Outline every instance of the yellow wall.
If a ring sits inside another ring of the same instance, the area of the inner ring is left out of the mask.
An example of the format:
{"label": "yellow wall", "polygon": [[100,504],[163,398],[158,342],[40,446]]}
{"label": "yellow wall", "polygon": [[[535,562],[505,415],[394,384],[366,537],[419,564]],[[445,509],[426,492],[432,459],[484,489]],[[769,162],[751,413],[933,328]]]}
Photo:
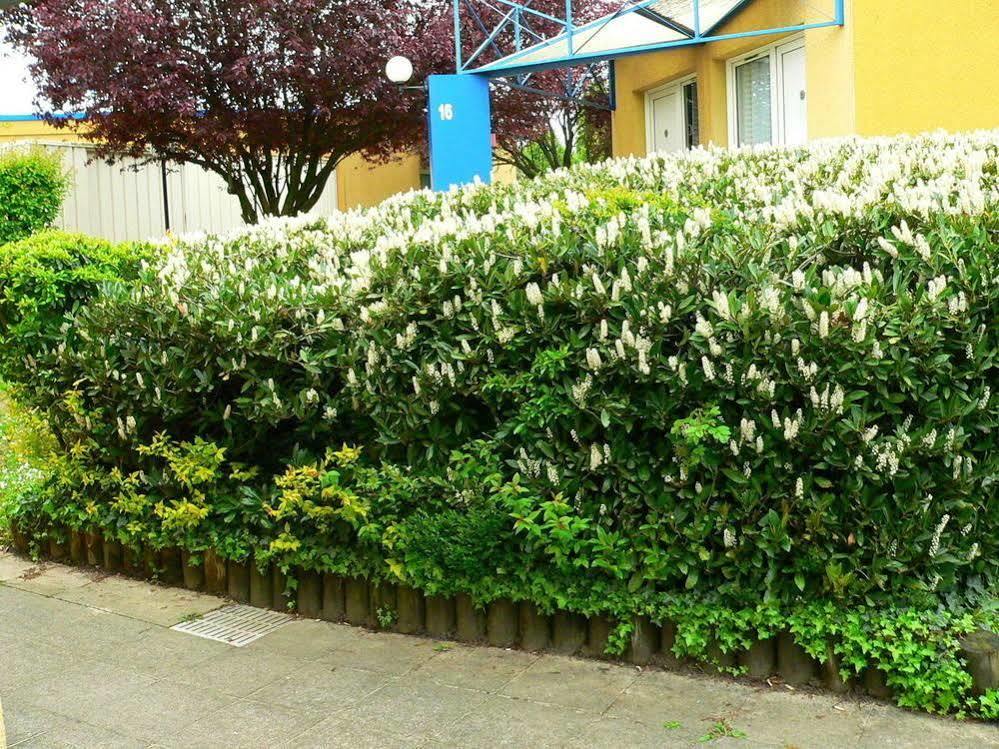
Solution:
{"label": "yellow wall", "polygon": [[372,164],[359,155],[355,154],[346,158],[337,168],[337,186],[339,207],[343,210],[360,206],[366,207],[374,205],[392,195],[420,187],[420,157],[414,154],[403,156],[386,163]]}
{"label": "yellow wall", "polygon": [[[999,127],[999,3],[995,0],[846,0],[846,26],[805,31],[808,90],[808,130],[810,139],[851,134],[867,135],[913,133],[937,129],[962,130]],[[615,155],[646,153],[644,92],[691,74],[697,74],[701,143],[728,144],[725,61],[778,39],[760,36],[619,59],[616,64],[618,108],[614,115],[613,147]],[[733,18],[719,33],[743,31],[817,20],[806,0],[756,0]],[[832,6],[824,1],[811,4],[825,12]]]}
{"label": "yellow wall", "polygon": [[857,133],[861,135],[911,133],[937,129],[964,130],[999,126],[999,3],[994,0],[856,0],[857,12],[854,26],[857,88]]}
{"label": "yellow wall", "polygon": [[[699,51],[692,47],[684,47],[673,50],[618,59],[615,63],[616,106],[612,116],[612,154],[618,156],[646,153],[645,92],[698,71],[697,63],[701,56]],[[699,112],[702,138],[708,133],[705,124],[705,96],[701,94]]]}
{"label": "yellow wall", "polygon": [[57,129],[42,121],[0,121],[0,142],[16,140],[76,141],[81,140],[80,135],[72,128]]}
{"label": "yellow wall", "polygon": [[[616,61],[617,108],[613,116],[613,155],[646,154],[645,92],[692,74],[697,75],[700,144],[728,145],[727,60],[781,39],[781,34],[716,42],[622,58]],[[844,28],[817,29],[805,33],[809,98],[808,114],[810,138],[853,133],[854,127],[853,36]],[[754,0],[715,33],[725,34],[806,23],[828,18],[833,8],[831,0],[806,1],[802,0]],[[849,20],[851,0],[847,1],[847,16]],[[883,0],[858,0],[862,2],[879,2]]]}
{"label": "yellow wall", "polygon": [[[809,139],[848,135],[856,132],[856,108],[857,84],[855,70],[854,0],[845,0],[845,27],[834,26],[805,32],[805,59],[808,99],[808,133]],[[884,0],[857,0],[861,5]]]}

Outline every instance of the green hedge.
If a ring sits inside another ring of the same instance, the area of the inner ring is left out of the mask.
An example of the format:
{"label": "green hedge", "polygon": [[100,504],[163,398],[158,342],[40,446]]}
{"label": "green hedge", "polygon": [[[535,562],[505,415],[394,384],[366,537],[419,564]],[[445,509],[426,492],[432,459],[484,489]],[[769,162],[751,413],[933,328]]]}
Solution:
{"label": "green hedge", "polygon": [[51,225],[58,214],[67,188],[67,180],[59,156],[40,150],[0,152],[0,245],[24,238]]}
{"label": "green hedge", "polygon": [[[231,557],[403,581],[433,594],[471,593],[480,602],[506,596],[587,613],[664,615],[665,600],[680,610],[752,610],[761,603],[784,617],[812,602],[832,601],[840,612],[859,606],[961,607],[994,593],[999,569],[999,449],[999,331],[998,133],[826,143],[790,150],[707,151],[614,161],[512,186],[472,188],[446,195],[417,193],[332,219],[269,223],[236,236],[171,243],[131,286],[109,287],[67,318],[62,340],[33,349],[19,378],[34,403],[44,407],[66,452],[48,490],[21,505],[21,524],[99,528],[126,543],[220,549]],[[936,710],[954,706],[939,696],[912,700]],[[942,675],[953,695],[966,688]]]}
{"label": "green hedge", "polygon": [[72,315],[80,305],[110,286],[135,279],[143,261],[156,255],[152,248],[136,244],[115,245],[107,241],[82,235],[46,230],[28,238],[0,246],[0,348],[4,349],[0,361],[0,378],[12,382],[25,381],[31,384],[37,372],[32,357],[57,347],[66,338],[62,330],[68,315]]}

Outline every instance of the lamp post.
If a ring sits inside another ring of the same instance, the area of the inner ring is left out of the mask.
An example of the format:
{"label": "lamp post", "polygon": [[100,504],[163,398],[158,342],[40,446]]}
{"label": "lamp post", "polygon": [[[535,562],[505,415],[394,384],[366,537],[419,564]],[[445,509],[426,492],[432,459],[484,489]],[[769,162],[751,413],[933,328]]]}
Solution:
{"label": "lamp post", "polygon": [[403,85],[409,82],[412,78],[414,70],[412,63],[409,59],[403,56],[394,56],[387,61],[385,68],[385,72],[386,76],[390,82],[399,86],[401,90],[416,91],[425,91],[425,86],[409,86]]}
{"label": "lamp post", "polygon": [[428,99],[429,143],[431,186],[434,190],[446,191],[452,186],[480,181],[490,182],[492,166],[492,140],[490,130],[489,84],[486,78],[467,74],[431,75],[424,86],[407,86],[414,73],[412,62],[403,56],[395,56],[387,61],[385,68],[386,78],[392,83],[407,91],[425,91]]}

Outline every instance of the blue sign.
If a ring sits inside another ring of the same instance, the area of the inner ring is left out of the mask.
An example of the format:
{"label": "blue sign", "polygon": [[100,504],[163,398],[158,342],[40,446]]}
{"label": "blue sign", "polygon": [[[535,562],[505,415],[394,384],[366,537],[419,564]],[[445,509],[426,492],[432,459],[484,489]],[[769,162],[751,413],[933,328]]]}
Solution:
{"label": "blue sign", "polygon": [[446,191],[453,186],[471,183],[477,178],[486,183],[490,182],[492,167],[492,141],[490,115],[489,81],[486,77],[471,74],[429,75],[429,117],[431,185],[433,190]]}

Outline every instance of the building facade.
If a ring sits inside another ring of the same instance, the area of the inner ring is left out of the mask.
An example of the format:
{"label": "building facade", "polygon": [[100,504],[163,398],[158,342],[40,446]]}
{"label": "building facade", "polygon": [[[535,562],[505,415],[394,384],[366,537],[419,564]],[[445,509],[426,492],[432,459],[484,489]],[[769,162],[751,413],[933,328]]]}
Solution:
{"label": "building facade", "polygon": [[[845,0],[845,24],[776,36],[732,39],[620,57],[614,61],[616,108],[613,115],[613,153],[617,156],[679,150],[698,145],[794,144],[817,138],[848,135],[887,135],[943,129],[958,131],[999,126],[999,3],[994,0]],[[815,4],[794,0],[750,0],[742,4],[713,34],[722,35],[806,24]]]}

